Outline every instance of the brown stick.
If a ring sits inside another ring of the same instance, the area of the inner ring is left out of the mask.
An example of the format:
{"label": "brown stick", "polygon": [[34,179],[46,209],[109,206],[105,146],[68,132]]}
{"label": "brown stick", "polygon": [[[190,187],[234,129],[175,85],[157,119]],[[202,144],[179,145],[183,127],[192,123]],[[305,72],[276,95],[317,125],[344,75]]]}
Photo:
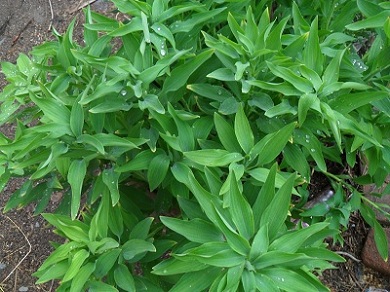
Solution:
{"label": "brown stick", "polygon": [[20,31],[18,35],[14,37],[12,43],[11,47],[13,47],[17,42],[21,36],[23,32],[27,29],[28,25],[32,22],[31,18],[27,23]]}
{"label": "brown stick", "polygon": [[72,14],[86,7],[87,6],[92,4],[98,0],[90,0],[86,2],[82,4],[81,5],[81,1],[79,4],[76,8],[70,11],[71,15]]}

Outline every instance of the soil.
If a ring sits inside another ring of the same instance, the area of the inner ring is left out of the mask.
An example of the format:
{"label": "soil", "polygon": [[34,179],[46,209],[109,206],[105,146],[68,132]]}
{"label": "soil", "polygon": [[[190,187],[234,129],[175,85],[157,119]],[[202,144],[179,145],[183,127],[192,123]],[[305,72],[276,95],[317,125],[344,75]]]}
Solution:
{"label": "soil", "polygon": [[[50,28],[55,27],[58,31],[63,32],[73,17],[77,17],[79,21],[78,29],[75,33],[75,38],[81,41],[81,32],[82,14],[78,8],[92,1],[92,9],[114,17],[111,4],[103,0],[96,1],[80,0],[0,0],[0,60],[14,62],[20,52],[28,53],[32,47],[52,38]],[[36,280],[32,275],[53,250],[49,241],[59,242],[63,240],[57,236],[41,216],[33,216],[34,206],[30,206],[26,208],[5,213],[0,212],[0,291],[55,291],[56,283],[51,282],[41,285],[34,284]],[[343,246],[336,245],[331,248],[341,253],[347,259],[346,263],[337,265],[337,269],[326,271],[321,278],[332,291],[387,291],[374,289],[386,289],[390,292],[390,279],[365,267],[359,260],[368,229],[362,220],[357,214],[353,214],[347,230],[343,234],[345,242]],[[6,188],[0,195],[0,210],[4,207],[10,195],[24,182],[20,179],[11,181]],[[6,125],[0,129],[7,136],[13,136],[13,125]],[[57,202],[53,199],[49,205],[47,211],[53,211]],[[0,90],[5,84],[4,78],[0,75]],[[317,181],[315,185],[323,187],[321,181]]]}

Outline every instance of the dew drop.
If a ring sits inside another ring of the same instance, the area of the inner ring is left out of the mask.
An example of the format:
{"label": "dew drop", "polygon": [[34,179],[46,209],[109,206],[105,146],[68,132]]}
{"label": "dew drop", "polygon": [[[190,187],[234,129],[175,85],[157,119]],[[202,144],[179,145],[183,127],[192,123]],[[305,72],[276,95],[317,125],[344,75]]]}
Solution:
{"label": "dew drop", "polygon": [[310,149],[311,152],[315,152],[316,150],[313,148]]}
{"label": "dew drop", "polygon": [[218,90],[218,95],[222,95],[222,90]]}
{"label": "dew drop", "polygon": [[161,28],[159,27],[156,29],[159,31],[161,31]]}
{"label": "dew drop", "polygon": [[124,96],[128,93],[127,92],[126,90],[122,90],[121,93],[122,96]]}
{"label": "dew drop", "polygon": [[163,49],[162,48],[160,52],[161,56],[165,56],[166,55],[166,51]]}

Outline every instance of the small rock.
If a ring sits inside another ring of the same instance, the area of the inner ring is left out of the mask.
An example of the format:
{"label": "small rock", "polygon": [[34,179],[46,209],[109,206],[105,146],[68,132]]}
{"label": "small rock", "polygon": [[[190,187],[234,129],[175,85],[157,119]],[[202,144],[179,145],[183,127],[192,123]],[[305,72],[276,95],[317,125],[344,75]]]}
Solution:
{"label": "small rock", "polygon": [[[381,257],[376,247],[374,237],[374,231],[375,230],[371,229],[368,234],[362,253],[362,259],[364,264],[369,267],[383,274],[390,275],[390,262],[385,262]],[[388,248],[390,252],[390,228],[385,228],[384,230],[386,234],[388,242]]]}
{"label": "small rock", "polygon": [[18,291],[23,292],[24,292],[28,291],[28,287],[22,286],[18,289]]}
{"label": "small rock", "polygon": [[370,287],[364,291],[367,292],[389,292],[388,290],[384,289],[377,288],[373,287]]}
{"label": "small rock", "polygon": [[0,270],[5,269],[6,265],[6,264],[0,262]]}

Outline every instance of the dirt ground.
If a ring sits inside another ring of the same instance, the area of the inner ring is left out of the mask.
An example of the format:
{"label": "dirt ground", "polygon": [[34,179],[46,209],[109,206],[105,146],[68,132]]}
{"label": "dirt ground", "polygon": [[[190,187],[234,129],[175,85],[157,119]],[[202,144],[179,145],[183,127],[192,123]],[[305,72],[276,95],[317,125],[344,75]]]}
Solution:
{"label": "dirt ground", "polygon": [[[43,285],[34,285],[35,280],[31,275],[41,264],[52,250],[49,241],[61,241],[59,237],[54,234],[42,217],[33,215],[34,205],[24,209],[9,212],[4,214],[0,211],[0,291],[55,291],[56,283],[47,283]],[[112,7],[107,1],[69,0],[0,0],[0,60],[14,62],[20,52],[29,52],[33,46],[51,38],[50,27],[55,27],[58,31],[63,32],[72,18],[77,17],[81,20],[81,12],[77,9],[90,1],[94,10],[113,16]],[[360,255],[368,229],[364,223],[358,215],[353,215],[349,227],[344,233],[345,243],[343,247],[336,245],[333,249],[353,257],[346,256],[346,263],[338,265],[338,269],[325,272],[322,277],[323,281],[334,291],[346,292],[351,291],[365,291],[370,292],[387,290],[374,290],[374,288],[390,290],[390,279],[367,268],[360,261]],[[10,195],[21,185],[22,180],[13,180],[0,195],[0,209],[2,209]],[[5,135],[12,136],[13,130],[12,124],[0,129]],[[4,78],[0,75],[0,90],[5,84]],[[75,38],[80,38],[81,30],[76,31]],[[49,211],[55,207],[54,200],[49,206]]]}

